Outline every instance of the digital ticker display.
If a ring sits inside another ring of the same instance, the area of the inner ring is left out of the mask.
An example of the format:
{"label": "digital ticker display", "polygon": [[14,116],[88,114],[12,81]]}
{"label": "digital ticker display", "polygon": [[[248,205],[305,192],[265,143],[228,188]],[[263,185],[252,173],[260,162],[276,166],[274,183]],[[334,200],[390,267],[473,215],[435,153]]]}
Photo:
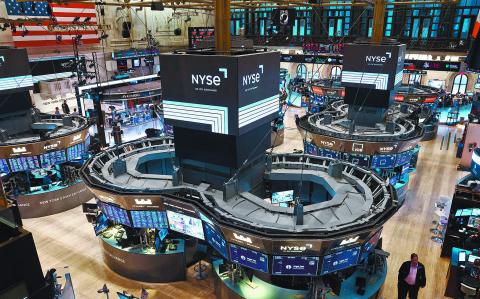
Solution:
{"label": "digital ticker display", "polygon": [[131,226],[130,220],[129,220],[128,216],[127,211],[121,208],[108,204],[100,202],[99,201],[98,205],[103,213],[107,216],[108,219],[112,221],[117,223],[122,224],[129,226]]}
{"label": "digital ticker display", "polygon": [[11,167],[12,172],[18,172],[36,169],[40,167],[39,162],[37,156],[27,156],[29,157],[25,157],[13,158],[9,159],[10,169]]}
{"label": "digital ticker display", "polygon": [[312,257],[290,256],[273,256],[272,267],[272,275],[307,276],[313,276],[317,275],[319,261],[319,257]]}
{"label": "digital ticker display", "polygon": [[318,151],[318,155],[324,157],[336,159],[341,159],[341,154],[342,153],[327,149],[320,149],[319,147]]}
{"label": "digital ticker display", "polygon": [[0,173],[7,174],[10,172],[9,169],[7,162],[7,160],[5,159],[0,159]]}
{"label": "digital ticker display", "polygon": [[357,265],[359,259],[360,251],[361,247],[357,246],[359,247],[354,247],[349,249],[337,252],[324,256],[322,267],[321,274],[322,275],[334,272],[351,267]]}
{"label": "digital ticker display", "polygon": [[85,148],[86,148],[85,143],[80,143],[78,144],[67,148],[67,155],[68,161],[74,160],[82,157],[82,155],[84,155],[86,151]]}
{"label": "digital ticker display", "polygon": [[230,257],[231,261],[247,267],[256,270],[268,273],[268,256],[262,253],[239,246],[234,244],[230,244]]}
{"label": "digital ticker display", "polygon": [[167,210],[167,216],[169,224],[170,229],[199,239],[205,240],[202,224],[201,220],[197,218],[171,211]]}
{"label": "digital ticker display", "polygon": [[132,219],[133,227],[140,228],[158,228],[156,229],[168,228],[168,224],[167,220],[166,213],[161,211],[130,211]]}
{"label": "digital ticker display", "polygon": [[374,157],[373,155],[371,166],[373,168],[393,168],[395,165],[395,155],[375,155]]}
{"label": "digital ticker display", "polygon": [[42,168],[46,168],[52,166],[52,165],[61,164],[66,162],[66,155],[64,150],[60,150],[58,151],[48,152],[40,155],[40,163]]}
{"label": "digital ticker display", "polygon": [[228,259],[228,255],[227,244],[226,240],[209,224],[205,223],[204,225],[206,241],[219,253],[225,258]]}

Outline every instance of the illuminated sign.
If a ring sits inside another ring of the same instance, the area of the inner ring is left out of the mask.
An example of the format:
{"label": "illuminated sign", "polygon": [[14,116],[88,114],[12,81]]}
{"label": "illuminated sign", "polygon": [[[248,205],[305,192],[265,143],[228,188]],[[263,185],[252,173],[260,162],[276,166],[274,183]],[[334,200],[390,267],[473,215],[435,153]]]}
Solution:
{"label": "illuminated sign", "polygon": [[150,199],[134,199],[135,203],[138,205],[152,205],[152,200]]}
{"label": "illuminated sign", "polygon": [[27,150],[26,147],[15,147],[17,148],[12,148],[12,152],[16,154],[24,153],[28,151]]}
{"label": "illuminated sign", "polygon": [[311,244],[305,244],[305,245],[298,246],[300,245],[282,245],[279,247],[280,251],[287,253],[299,253],[304,252],[313,248],[313,245]]}
{"label": "illuminated sign", "polygon": [[340,246],[343,246],[355,243],[359,240],[359,238],[361,237],[357,236],[352,238],[342,240],[342,243],[341,241]]}
{"label": "illuminated sign", "polygon": [[240,241],[241,241],[251,244],[253,243],[250,237],[246,237],[240,234],[234,233],[233,234],[234,238]]}

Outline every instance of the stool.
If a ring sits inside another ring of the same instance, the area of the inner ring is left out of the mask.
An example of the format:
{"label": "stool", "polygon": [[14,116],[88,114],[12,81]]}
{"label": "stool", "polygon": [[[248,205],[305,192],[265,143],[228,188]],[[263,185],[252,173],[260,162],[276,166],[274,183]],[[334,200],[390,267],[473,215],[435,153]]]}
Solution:
{"label": "stool", "polygon": [[202,260],[198,260],[200,261],[194,267],[195,274],[194,277],[198,280],[203,280],[207,278],[208,276],[206,272],[207,268],[208,267],[204,264],[202,264]]}

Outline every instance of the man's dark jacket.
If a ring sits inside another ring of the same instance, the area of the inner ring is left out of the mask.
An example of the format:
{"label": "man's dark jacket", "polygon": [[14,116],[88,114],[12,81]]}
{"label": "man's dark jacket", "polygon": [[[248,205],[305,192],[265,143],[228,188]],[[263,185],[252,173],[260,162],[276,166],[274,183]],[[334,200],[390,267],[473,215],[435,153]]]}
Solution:
{"label": "man's dark jacket", "polygon": [[[418,264],[415,285],[417,287],[425,287],[426,283],[426,279],[425,268],[423,264],[419,263]],[[401,283],[405,283],[405,278],[409,275],[411,263],[411,261],[408,261],[403,263],[399,270],[398,277],[398,282]]]}

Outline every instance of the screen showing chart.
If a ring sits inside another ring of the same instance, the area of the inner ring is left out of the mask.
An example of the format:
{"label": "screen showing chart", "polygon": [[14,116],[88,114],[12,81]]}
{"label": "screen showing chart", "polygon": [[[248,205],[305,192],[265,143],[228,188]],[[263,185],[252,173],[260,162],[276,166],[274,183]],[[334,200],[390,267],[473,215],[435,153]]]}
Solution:
{"label": "screen showing chart", "polygon": [[5,159],[0,159],[0,173],[7,174],[10,172],[9,169],[7,162],[7,160]]}
{"label": "screen showing chart", "polygon": [[30,170],[40,168],[39,162],[37,156],[27,156],[29,157],[25,157],[13,158],[9,159],[10,169],[11,167],[12,172],[17,172]]}
{"label": "screen showing chart", "polygon": [[262,253],[245,248],[234,244],[230,244],[230,253],[231,261],[250,268],[260,271],[268,273],[268,256]]}
{"label": "screen showing chart", "polygon": [[202,224],[201,220],[197,218],[171,211],[167,210],[167,216],[169,224],[170,229],[199,239],[205,240]]}
{"label": "screen showing chart", "polygon": [[205,229],[205,233],[206,241],[219,253],[225,258],[228,259],[227,243],[223,237],[210,225],[206,223],[205,223],[204,227]]}
{"label": "screen showing chart", "polygon": [[371,167],[374,168],[393,168],[395,165],[395,155],[375,155],[377,156],[373,156],[372,161]]}
{"label": "screen showing chart", "polygon": [[291,276],[295,275],[300,276],[313,276],[317,275],[318,266],[319,262],[319,257],[312,257],[290,256],[273,256],[272,269],[272,275],[287,275]]}
{"label": "screen showing chart", "polygon": [[132,226],[131,225],[130,221],[128,217],[127,211],[121,208],[112,205],[99,202],[98,205],[103,213],[107,216],[108,219],[116,223],[123,224],[128,226]]}
{"label": "screen showing chart", "polygon": [[106,216],[103,213],[99,215],[96,220],[96,224],[94,228],[96,236],[97,236],[106,230],[109,226],[108,220]]}
{"label": "screen showing chart", "polygon": [[52,166],[52,165],[61,164],[66,162],[66,157],[65,152],[64,150],[60,150],[58,151],[48,152],[40,155],[40,163],[42,168],[46,168]]}
{"label": "screen showing chart", "polygon": [[67,157],[69,161],[81,158],[85,153],[86,151],[85,143],[80,143],[78,144],[67,148]]}
{"label": "screen showing chart", "polygon": [[357,265],[359,257],[360,251],[360,247],[356,247],[337,252],[324,256],[322,267],[321,275],[329,273],[338,271],[344,269]]}
{"label": "screen showing chart", "polygon": [[286,191],[276,192],[272,192],[272,196],[271,203],[273,204],[290,202],[294,200],[294,191],[292,190],[288,190]]}
{"label": "screen showing chart", "polygon": [[166,213],[162,211],[130,211],[132,219],[133,227],[140,228],[158,228],[156,229],[168,228]]}

